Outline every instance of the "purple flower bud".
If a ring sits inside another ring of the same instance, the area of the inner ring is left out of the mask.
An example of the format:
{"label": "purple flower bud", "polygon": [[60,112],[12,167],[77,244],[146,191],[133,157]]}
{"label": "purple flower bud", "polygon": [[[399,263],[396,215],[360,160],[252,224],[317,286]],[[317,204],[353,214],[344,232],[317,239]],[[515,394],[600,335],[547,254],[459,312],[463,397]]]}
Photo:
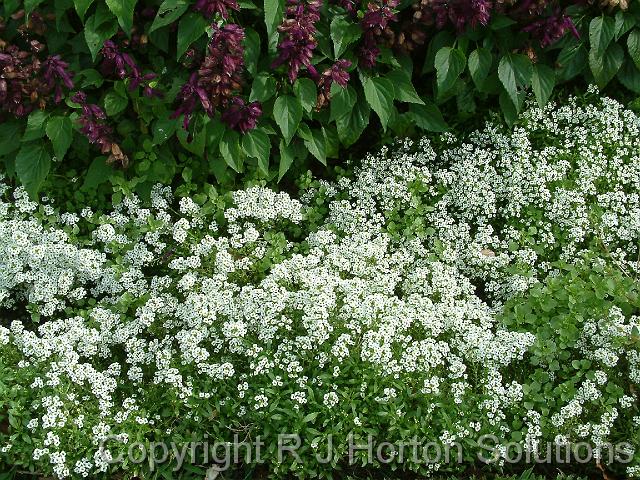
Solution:
{"label": "purple flower bud", "polygon": [[372,68],[375,64],[380,51],[378,47],[378,39],[389,26],[391,22],[396,21],[396,17],[393,9],[398,5],[398,0],[381,0],[380,4],[370,3],[360,23],[363,33],[363,38],[362,45],[359,52],[359,62],[362,67],[367,68]]}
{"label": "purple flower bud", "polygon": [[71,76],[71,72],[68,71],[69,64],[63,61],[59,55],[49,57],[44,61],[42,66],[44,79],[48,85],[53,86],[56,80],[61,80],[64,85],[69,89],[72,89],[74,85]]}
{"label": "purple flower bud", "polygon": [[143,75],[141,69],[130,54],[121,52],[115,43],[110,40],[106,40],[101,51],[103,58],[101,66],[102,73],[106,76],[114,76],[121,79],[130,79],[129,90],[134,90],[143,85],[143,95],[150,97],[161,97],[162,93],[149,85],[149,81],[157,77],[154,73],[148,73]]}
{"label": "purple flower bud", "polygon": [[539,41],[541,47],[545,48],[563,37],[568,30],[579,40],[580,36],[572,20],[558,9],[554,13],[548,17],[534,22],[526,26],[522,31],[530,33],[533,37]]}
{"label": "purple flower bud", "polygon": [[228,18],[228,9],[232,10],[239,11],[239,6],[236,0],[197,0],[193,8],[196,11],[200,12],[205,18],[210,19],[217,13],[225,20]]}
{"label": "purple flower bud", "polygon": [[259,102],[254,102],[247,104],[241,97],[234,97],[231,101],[229,107],[222,113],[221,117],[222,121],[228,125],[232,129],[244,133],[255,128],[257,124],[258,119],[262,114],[261,106]]}

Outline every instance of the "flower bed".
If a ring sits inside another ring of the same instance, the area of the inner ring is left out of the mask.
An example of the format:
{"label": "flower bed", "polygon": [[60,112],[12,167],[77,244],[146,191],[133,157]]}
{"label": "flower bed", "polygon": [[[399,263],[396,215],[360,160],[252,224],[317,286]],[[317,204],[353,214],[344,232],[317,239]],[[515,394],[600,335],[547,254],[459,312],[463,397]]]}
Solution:
{"label": "flower bed", "polygon": [[[4,203],[0,204],[0,298],[3,316],[0,332],[0,410],[8,422],[0,435],[1,461],[18,468],[62,477],[122,474],[150,478],[152,468],[170,472],[179,460],[171,453],[162,466],[131,461],[129,445],[138,442],[178,442],[263,438],[262,466],[272,477],[330,475],[336,468],[348,473],[349,441],[406,442],[413,438],[461,446],[462,464],[394,458],[390,465],[359,450],[353,461],[368,468],[397,468],[425,475],[438,471],[462,471],[477,464],[478,437],[488,436],[498,443],[497,456],[485,470],[518,468],[507,461],[507,445],[518,445],[526,452],[542,452],[547,444],[586,442],[595,448],[625,443],[610,466],[605,452],[579,469],[600,468],[631,476],[640,474],[638,388],[640,383],[639,310],[640,157],[637,145],[640,118],[606,97],[595,104],[529,107],[512,132],[493,123],[461,140],[445,133],[435,141],[404,142],[367,158],[333,182],[304,178],[297,198],[257,185],[222,195],[213,188],[192,197],[175,198],[169,187],[155,186],[149,205],[130,195],[108,212],[60,213],[51,205],[32,203],[24,189],[3,187]],[[291,455],[278,456],[277,434],[300,435],[299,462]],[[317,453],[326,454],[329,437],[334,451],[329,463],[318,462]],[[190,468],[202,473],[211,464],[199,457]],[[251,473],[257,464],[255,458],[235,467]]]}

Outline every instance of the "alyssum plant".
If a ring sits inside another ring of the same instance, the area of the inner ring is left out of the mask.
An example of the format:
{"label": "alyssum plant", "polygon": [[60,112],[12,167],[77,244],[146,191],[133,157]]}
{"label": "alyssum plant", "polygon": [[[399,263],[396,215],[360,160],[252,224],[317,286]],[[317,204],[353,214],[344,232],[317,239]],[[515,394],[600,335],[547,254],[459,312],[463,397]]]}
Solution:
{"label": "alyssum plant", "polygon": [[[521,107],[525,90],[532,89],[541,107],[548,101],[555,84],[582,77],[603,87],[613,80],[640,93],[640,6],[637,1],[443,0],[357,2],[353,0],[266,0],[255,4],[252,0],[5,0],[0,7],[0,156],[10,177],[17,177],[33,197],[55,164],[86,170],[86,158],[96,157],[92,169],[104,169],[105,162],[125,166],[132,160],[146,160],[163,166],[142,171],[147,192],[154,182],[172,180],[176,165],[192,155],[203,178],[213,173],[220,179],[248,169],[265,178],[282,177],[294,163],[302,167],[308,154],[324,164],[362,136],[367,143],[379,141],[380,126],[398,135],[447,129],[438,106],[452,103],[464,114],[474,113],[476,102],[498,98],[507,119],[512,122]],[[375,140],[366,132],[367,126],[379,137]]]}
{"label": "alyssum plant", "polygon": [[[234,433],[249,441],[260,436],[266,444],[261,457],[270,476],[327,477],[350,468],[345,462],[348,439],[363,444],[369,438],[397,443],[415,438],[465,446],[463,464],[395,461],[393,467],[426,475],[474,466],[477,438],[489,434],[498,439],[494,468],[509,470],[505,446],[512,442],[544,459],[546,446],[586,442],[595,449],[623,442],[626,465],[607,465],[605,453],[591,459],[590,468],[612,469],[631,478],[640,474],[638,387],[640,383],[639,319],[640,159],[637,143],[640,119],[615,101],[604,99],[594,105],[571,102],[562,107],[528,108],[511,133],[494,123],[462,140],[443,134],[436,149],[426,140],[367,157],[361,166],[332,183],[303,177],[299,199],[256,184],[221,196],[212,187],[199,196],[175,198],[169,187],[155,186],[149,205],[130,195],[106,212],[59,213],[53,205],[32,202],[24,189],[4,187],[0,213],[0,359],[0,459],[9,471],[26,470],[59,477],[151,477],[148,464],[108,461],[123,455],[134,441],[232,440]],[[294,432],[302,436],[301,462],[277,457],[277,434]],[[316,457],[331,436],[334,453],[331,464],[318,464]],[[175,457],[154,474],[174,475]],[[187,471],[201,476],[208,465],[200,462]],[[257,466],[239,465],[247,473]],[[377,462],[368,468],[388,468]]]}

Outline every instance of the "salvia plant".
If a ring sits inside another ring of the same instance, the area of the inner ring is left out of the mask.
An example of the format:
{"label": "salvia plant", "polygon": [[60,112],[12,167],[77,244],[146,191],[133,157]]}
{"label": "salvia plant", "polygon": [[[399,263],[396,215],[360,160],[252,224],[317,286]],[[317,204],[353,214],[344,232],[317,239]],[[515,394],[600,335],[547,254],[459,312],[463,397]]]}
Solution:
{"label": "salvia plant", "polygon": [[[597,449],[621,443],[624,462],[612,462],[602,453],[581,466],[586,474],[640,478],[640,318],[640,218],[639,117],[607,98],[595,103],[527,108],[511,132],[495,122],[465,137],[443,134],[437,141],[402,142],[368,157],[330,182],[302,176],[295,196],[256,184],[225,193],[208,184],[199,195],[184,195],[158,184],[146,202],[134,195],[114,196],[112,209],[62,212],[50,202],[33,202],[23,187],[0,187],[0,308],[0,462],[8,471],[66,478],[203,478],[213,460],[199,456],[180,473],[176,454],[160,465],[132,461],[126,454],[135,442],[233,441],[233,437],[266,442],[261,458],[239,462],[238,478],[343,478],[356,469],[347,459],[348,441],[408,442],[412,439],[463,444],[461,464],[406,456],[372,463],[360,449],[354,463],[388,472],[395,470],[425,476],[474,468],[479,436],[493,436],[488,472],[509,471],[507,444],[544,459],[550,446],[585,442]],[[301,435],[300,460],[277,452],[278,434],[290,432]],[[330,449],[334,455],[328,464],[315,459]]]}
{"label": "salvia plant", "polygon": [[[155,181],[171,178],[176,165],[195,156],[198,170],[221,180],[241,171],[278,180],[292,167],[305,167],[307,158],[324,163],[358,141],[367,146],[380,140],[380,131],[398,135],[447,129],[441,108],[471,116],[479,103],[499,103],[509,123],[515,119],[527,90],[532,90],[541,106],[548,101],[556,84],[582,78],[603,87],[612,82],[640,93],[640,6],[637,1],[619,0],[284,0],[6,0],[0,3],[0,156],[10,177],[17,177],[33,196],[53,169],[63,163],[87,172],[87,158],[94,159],[91,168],[103,176],[111,166],[124,168],[135,161],[148,160],[143,173],[147,194]],[[156,161],[162,168],[147,167]]]}

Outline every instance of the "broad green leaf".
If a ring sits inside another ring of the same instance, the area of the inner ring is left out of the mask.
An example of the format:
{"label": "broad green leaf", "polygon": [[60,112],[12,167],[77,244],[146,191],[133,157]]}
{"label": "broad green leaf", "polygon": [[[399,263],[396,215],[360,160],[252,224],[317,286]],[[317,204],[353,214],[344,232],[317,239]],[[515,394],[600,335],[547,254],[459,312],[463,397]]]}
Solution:
{"label": "broad green leaf", "polygon": [[254,30],[250,28],[245,28],[245,38],[244,42],[245,50],[245,63],[247,71],[253,76],[255,76],[257,72],[257,66],[260,55],[261,43],[259,34]]}
{"label": "broad green leaf", "polygon": [[99,51],[103,46],[104,42],[112,37],[118,30],[118,24],[115,17],[108,11],[104,5],[100,4],[93,15],[89,17],[84,26],[84,33],[85,39],[93,60],[95,62]]}
{"label": "broad green leaf", "polygon": [[46,126],[46,134],[52,143],[54,153],[59,162],[63,159],[72,142],[73,136],[73,127],[70,118],[66,116],[55,116],[48,119]]}
{"label": "broad green leaf", "polygon": [[127,106],[128,102],[128,98],[121,95],[114,91],[110,91],[105,95],[104,102],[106,114],[111,117],[116,115],[122,112]]}
{"label": "broad green leaf", "polygon": [[615,33],[615,20],[611,17],[603,15],[602,16],[593,18],[590,23],[589,30],[589,38],[591,50],[595,51],[595,54],[600,55],[604,54],[607,48],[614,37]]}
{"label": "broad green leaf", "polygon": [[280,128],[284,137],[286,144],[289,144],[295,133],[302,118],[303,112],[302,106],[297,98],[289,95],[284,95],[277,98],[274,104],[273,111],[274,119]]}
{"label": "broad green leaf", "polygon": [[557,69],[556,73],[559,80],[566,81],[570,80],[583,72],[588,65],[588,53],[585,47],[580,44],[570,45],[563,48],[558,55],[557,62]]}
{"label": "broad green leaf", "polygon": [[164,0],[159,9],[149,31],[150,33],[174,22],[188,9],[188,2],[185,0]]}
{"label": "broad green leaf", "polygon": [[615,40],[617,41],[627,32],[637,24],[636,20],[633,15],[628,13],[621,10],[617,10],[615,17]]}
{"label": "broad green leaf", "polygon": [[640,69],[640,29],[634,29],[629,35],[627,39],[627,44],[629,53],[631,58],[635,63],[636,67]]}
{"label": "broad green leaf", "polygon": [[300,103],[305,111],[310,112],[313,110],[316,105],[317,99],[317,91],[316,84],[311,79],[305,78],[298,78],[294,84],[294,92]]}
{"label": "broad green leaf", "polygon": [[424,104],[424,102],[417,93],[411,81],[411,77],[405,70],[399,69],[395,69],[388,73],[385,77],[391,81],[394,88],[394,95],[396,100],[409,103]]}
{"label": "broad green leaf", "polygon": [[414,122],[417,126],[423,130],[433,132],[443,132],[448,130],[448,126],[437,106],[431,103],[428,103],[424,105],[412,105],[409,107],[409,111]]}
{"label": "broad green leaf", "polygon": [[77,13],[81,20],[83,20],[86,13],[91,4],[92,4],[94,0],[74,0],[74,6]]}
{"label": "broad green leaf", "polygon": [[44,0],[24,0],[24,6],[25,12],[27,15],[34,11]]}
{"label": "broad green leaf", "polygon": [[364,92],[366,100],[372,109],[376,112],[380,119],[383,129],[386,130],[390,118],[393,110],[393,102],[395,93],[393,83],[388,79],[377,77],[369,78],[364,79]]}
{"label": "broad green leaf", "polygon": [[249,100],[252,101],[256,101],[265,102],[275,95],[277,88],[277,84],[274,78],[265,72],[261,72],[254,78]]}
{"label": "broad green leaf", "polygon": [[326,166],[326,143],[325,136],[322,130],[316,129],[310,129],[307,125],[303,124],[300,128],[298,134],[304,141],[304,143],[310,153],[324,165]]}
{"label": "broad green leaf", "polygon": [[21,139],[22,142],[26,142],[42,138],[45,134],[45,123],[48,115],[45,111],[41,110],[35,110],[30,113],[27,120],[27,124],[24,135]]}
{"label": "broad green leaf", "polygon": [[271,144],[267,134],[260,130],[254,129],[245,134],[242,139],[242,145],[244,150],[247,155],[258,160],[258,166],[265,175],[268,174],[269,162],[269,157],[271,148]]}
{"label": "broad green leaf", "polygon": [[20,142],[17,140],[21,138],[22,132],[22,125],[20,121],[13,120],[15,121],[7,121],[3,123],[0,123],[0,156],[6,155],[15,151],[20,147]]}
{"label": "broad green leaf", "polygon": [[622,65],[624,58],[624,52],[622,48],[619,44],[613,43],[607,49],[602,56],[593,50],[589,51],[589,64],[595,80],[597,84],[600,88],[604,88],[617,73]]}
{"label": "broad green leaf", "polygon": [[627,88],[635,93],[640,94],[640,71],[630,59],[626,59],[622,67],[619,71],[617,75],[618,80]]}
{"label": "broad green leaf", "polygon": [[16,173],[22,184],[30,195],[32,199],[36,199],[38,191],[49,173],[51,162],[51,158],[44,145],[40,142],[32,142],[22,146],[16,157],[15,162]]}
{"label": "broad green leaf", "polygon": [[243,152],[240,146],[239,135],[236,131],[230,130],[226,130],[220,141],[219,148],[220,153],[227,164],[230,167],[237,172],[241,172],[244,156]]}
{"label": "broad green leaf", "polygon": [[443,47],[436,53],[435,60],[435,67],[437,74],[438,93],[442,94],[451,89],[460,75],[464,71],[466,64],[466,59],[464,53],[460,50],[449,47]]}
{"label": "broad green leaf", "polygon": [[94,159],[88,169],[82,186],[82,190],[90,190],[95,188],[109,180],[110,175],[115,171],[112,166],[106,163],[107,158],[103,156],[99,156]]}
{"label": "broad green leaf", "polygon": [[293,163],[295,156],[293,147],[286,145],[284,141],[280,140],[279,148],[280,154],[279,169],[278,182],[282,179]]}
{"label": "broad green leaf", "polygon": [[519,104],[518,93],[518,86],[524,86],[530,84],[532,73],[532,66],[529,58],[524,55],[514,54],[507,54],[501,58],[498,68],[498,75],[501,82],[516,108]]}
{"label": "broad green leaf", "polygon": [[359,24],[344,16],[335,16],[331,22],[330,29],[330,33],[334,46],[334,58],[338,59],[346,50],[348,46],[360,38],[362,34],[362,30]]}
{"label": "broad green leaf", "polygon": [[364,97],[359,97],[353,106],[350,113],[342,116],[336,119],[336,125],[339,139],[344,146],[349,146],[356,142],[369,123],[370,111],[369,105]]}
{"label": "broad green leaf", "polygon": [[133,17],[135,6],[137,0],[104,0],[111,11],[116,17],[120,26],[128,36],[130,34],[133,23]]}
{"label": "broad green leaf", "polygon": [[489,49],[483,48],[482,47],[475,50],[469,55],[468,62],[468,67],[473,81],[477,88],[481,89],[491,69],[492,63],[492,55]]}
{"label": "broad green leaf", "polygon": [[346,88],[340,88],[332,89],[332,96],[330,104],[330,121],[333,121],[346,115],[351,115],[352,110],[357,100],[357,94],[354,88],[348,85]]}
{"label": "broad green leaf", "polygon": [[422,70],[422,74],[432,73],[435,69],[435,57],[441,48],[450,46],[455,42],[456,38],[452,33],[447,30],[442,30],[435,34],[429,43],[424,64]]}
{"label": "broad green leaf", "polygon": [[193,42],[197,40],[205,33],[208,22],[203,16],[195,12],[190,12],[183,16],[178,24],[177,47],[177,59],[179,60]]}
{"label": "broad green leaf", "polygon": [[518,108],[519,102],[514,105],[513,101],[510,96],[506,91],[502,91],[499,96],[499,104],[503,113],[506,122],[510,127],[514,124],[518,117]]}
{"label": "broad green leaf", "polygon": [[541,64],[535,64],[531,82],[534,93],[539,106],[544,107],[548,101],[555,85],[555,73],[553,69],[548,66]]}
{"label": "broad green leaf", "polygon": [[169,114],[165,114],[165,115],[158,118],[154,123],[152,131],[153,133],[153,145],[160,145],[162,144],[174,135],[178,126],[177,119],[169,118]]}
{"label": "broad green leaf", "polygon": [[277,28],[282,21],[284,9],[284,0],[264,0],[264,19],[269,41],[269,51],[275,50],[278,35]]}

